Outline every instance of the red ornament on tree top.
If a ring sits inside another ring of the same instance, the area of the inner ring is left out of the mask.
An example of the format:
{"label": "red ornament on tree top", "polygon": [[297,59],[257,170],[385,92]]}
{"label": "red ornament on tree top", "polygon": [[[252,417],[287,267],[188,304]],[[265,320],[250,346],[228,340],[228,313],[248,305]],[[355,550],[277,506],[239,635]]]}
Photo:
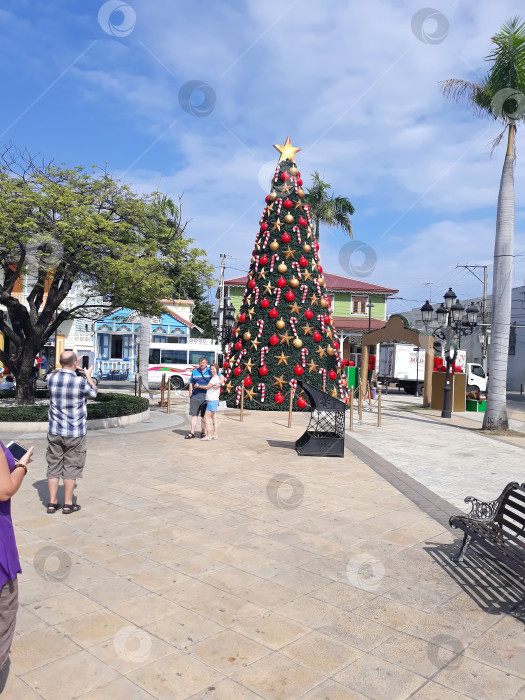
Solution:
{"label": "red ornament on tree top", "polygon": [[290,175],[288,172],[284,171],[285,172],[281,173],[280,178],[283,182],[285,182],[290,179]]}

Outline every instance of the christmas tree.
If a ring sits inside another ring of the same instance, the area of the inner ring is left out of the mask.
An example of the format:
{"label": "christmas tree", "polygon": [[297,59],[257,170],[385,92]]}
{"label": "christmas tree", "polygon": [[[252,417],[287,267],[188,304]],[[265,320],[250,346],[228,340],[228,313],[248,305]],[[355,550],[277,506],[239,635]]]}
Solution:
{"label": "christmas tree", "polygon": [[285,146],[275,145],[280,155],[257,233],[246,285],[234,332],[234,339],[227,353],[224,367],[226,379],[225,393],[228,407],[238,406],[244,386],[245,408],[260,410],[287,410],[292,395],[294,411],[308,408],[306,397],[297,388],[297,380],[302,379],[337,398],[347,400],[347,392],[342,380],[337,338],[331,316],[330,301],[326,293],[317,241],[308,206],[304,201],[301,176],[295,164],[295,154],[301,149],[293,147],[288,137]]}

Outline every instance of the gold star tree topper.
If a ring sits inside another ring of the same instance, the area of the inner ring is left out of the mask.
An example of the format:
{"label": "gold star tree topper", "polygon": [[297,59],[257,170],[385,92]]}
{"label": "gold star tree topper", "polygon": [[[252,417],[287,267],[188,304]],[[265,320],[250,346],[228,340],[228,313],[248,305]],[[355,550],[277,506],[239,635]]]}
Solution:
{"label": "gold star tree topper", "polygon": [[286,141],[284,145],[280,145],[274,144],[273,147],[280,152],[279,162],[288,159],[295,163],[295,154],[301,150],[300,148],[296,148],[291,145],[290,137],[287,137]]}

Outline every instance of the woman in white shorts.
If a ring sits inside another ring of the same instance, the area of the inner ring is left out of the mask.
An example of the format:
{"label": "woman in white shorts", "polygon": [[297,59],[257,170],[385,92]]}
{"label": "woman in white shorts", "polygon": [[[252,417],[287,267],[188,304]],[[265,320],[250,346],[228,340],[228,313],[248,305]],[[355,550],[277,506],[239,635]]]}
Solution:
{"label": "woman in white shorts", "polygon": [[[216,413],[219,403],[220,387],[225,381],[224,377],[219,374],[219,368],[217,364],[211,364],[210,371],[212,376],[210,382],[202,388],[206,388],[206,401],[207,401],[205,417],[206,429],[206,435],[200,439],[204,440],[218,439],[217,428],[217,420]],[[213,435],[212,432],[212,425],[213,427]]]}

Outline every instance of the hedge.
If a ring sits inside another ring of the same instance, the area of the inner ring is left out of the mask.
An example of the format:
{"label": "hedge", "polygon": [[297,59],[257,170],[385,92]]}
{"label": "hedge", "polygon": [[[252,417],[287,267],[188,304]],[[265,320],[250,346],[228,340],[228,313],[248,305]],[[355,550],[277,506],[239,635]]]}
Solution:
{"label": "hedge", "polygon": [[[149,400],[145,398],[122,394],[104,393],[98,393],[94,403],[88,404],[88,420],[101,419],[141,413],[149,409]],[[8,408],[0,407],[0,422],[48,422],[48,406],[36,406],[17,406]],[[49,398],[48,390],[38,390],[35,398]],[[15,396],[13,391],[0,391],[0,398],[10,398]]]}

